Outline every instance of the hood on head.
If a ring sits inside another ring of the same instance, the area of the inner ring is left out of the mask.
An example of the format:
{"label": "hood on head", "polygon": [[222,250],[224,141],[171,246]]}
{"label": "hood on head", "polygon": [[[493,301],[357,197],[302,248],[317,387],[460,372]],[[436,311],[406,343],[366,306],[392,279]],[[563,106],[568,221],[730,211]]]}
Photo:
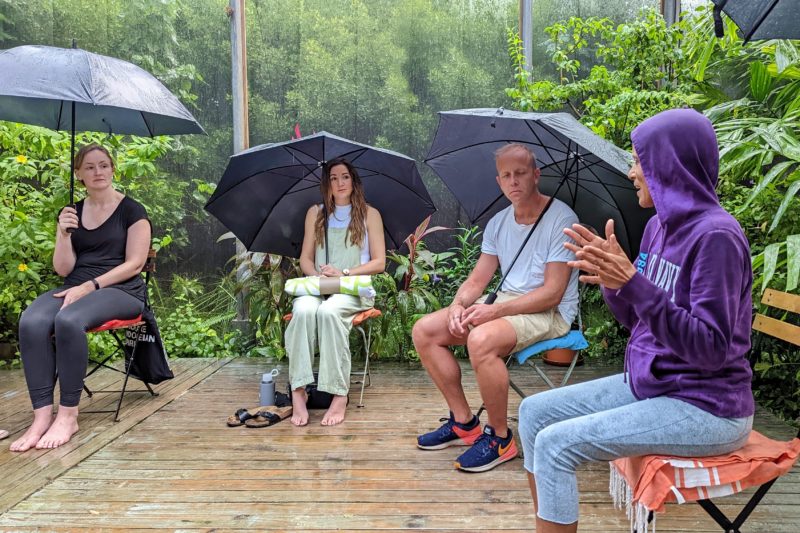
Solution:
{"label": "hood on head", "polygon": [[657,216],[662,225],[679,223],[712,207],[719,207],[719,202],[715,189],[718,178],[719,154],[716,136],[711,122],[702,114],[692,109],[676,109],[662,112],[644,121],[631,132],[631,139],[641,162],[644,176],[656,209]]}

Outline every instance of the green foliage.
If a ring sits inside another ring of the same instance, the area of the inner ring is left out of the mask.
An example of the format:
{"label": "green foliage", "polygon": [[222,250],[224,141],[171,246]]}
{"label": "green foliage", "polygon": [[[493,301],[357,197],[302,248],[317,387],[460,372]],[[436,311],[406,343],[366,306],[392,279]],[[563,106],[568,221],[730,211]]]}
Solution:
{"label": "green foliage", "polygon": [[644,10],[639,18],[619,25],[607,18],[592,17],[584,19],[574,17],[547,27],[549,56],[555,73],[555,81],[545,78],[537,79],[525,69],[525,60],[519,35],[511,29],[508,35],[508,49],[515,66],[515,87],[505,90],[520,110],[568,110],[596,132],[623,147],[630,147],[629,132],[642,120],[662,110],[700,103],[702,99],[687,82],[690,76],[690,64],[679,45],[686,29],[682,23],[668,27],[661,16],[653,10]]}
{"label": "green foliage", "polygon": [[228,357],[235,353],[238,332],[230,330],[228,325],[234,316],[227,302],[231,299],[224,286],[218,286],[210,291],[198,280],[175,275],[172,280],[169,297],[164,298],[156,286],[151,291],[151,298],[166,351],[170,357]]}

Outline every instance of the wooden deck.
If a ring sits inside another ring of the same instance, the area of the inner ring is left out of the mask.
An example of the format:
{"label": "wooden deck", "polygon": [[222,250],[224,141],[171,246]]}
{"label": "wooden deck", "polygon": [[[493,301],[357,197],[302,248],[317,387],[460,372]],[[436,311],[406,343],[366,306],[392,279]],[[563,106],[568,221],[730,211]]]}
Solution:
{"label": "wooden deck", "polygon": [[[122,421],[113,424],[110,415],[81,415],[81,429],[72,442],[60,449],[13,454],[7,448],[10,439],[0,443],[0,531],[97,529],[209,531],[238,530],[283,531],[365,531],[411,529],[445,531],[533,531],[532,507],[520,459],[483,474],[462,474],[451,467],[458,450],[424,452],[415,448],[415,435],[435,427],[447,408],[422,369],[400,364],[378,363],[373,366],[373,384],[365,398],[366,408],[357,410],[352,402],[345,423],[329,429],[318,425],[322,412],[313,412],[308,428],[294,428],[287,420],[267,429],[226,428],[224,419],[240,406],[256,406],[259,374],[267,368],[262,360],[237,359],[232,361],[190,359],[174,361],[175,379],[158,387],[161,396],[135,395],[135,400],[123,406]],[[624,514],[613,509],[608,494],[608,466],[598,463],[579,472],[581,496],[581,532],[629,532]],[[798,532],[800,521],[800,467],[779,480],[748,522],[749,532]],[[29,418],[29,403],[21,371],[0,372],[0,426],[19,434]],[[658,518],[658,531],[718,532],[722,530],[695,505],[672,506]],[[776,438],[790,438],[794,431],[760,412],[756,426]],[[532,371],[515,367],[511,377],[527,391],[543,390]],[[578,368],[574,380],[584,380],[613,372],[612,368]],[[464,367],[468,398],[477,406],[480,400],[470,369]],[[726,512],[738,507],[748,496],[738,495],[718,501]],[[520,402],[512,392],[512,413]],[[114,379],[104,371],[98,379]]]}

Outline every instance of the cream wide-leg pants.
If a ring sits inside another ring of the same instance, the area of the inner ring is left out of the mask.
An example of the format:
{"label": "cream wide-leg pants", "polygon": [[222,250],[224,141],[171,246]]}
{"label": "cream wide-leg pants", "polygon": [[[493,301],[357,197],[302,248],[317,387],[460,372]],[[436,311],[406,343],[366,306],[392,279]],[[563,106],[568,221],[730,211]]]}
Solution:
{"label": "cream wide-leg pants", "polygon": [[349,335],[354,317],[360,312],[367,309],[358,297],[341,294],[334,294],[325,299],[318,296],[299,296],[293,302],[293,315],[285,334],[285,345],[289,363],[289,378],[293,390],[314,382],[313,365],[316,344],[318,339],[320,358],[317,389],[336,395],[347,395],[350,384],[351,356],[349,344]]}

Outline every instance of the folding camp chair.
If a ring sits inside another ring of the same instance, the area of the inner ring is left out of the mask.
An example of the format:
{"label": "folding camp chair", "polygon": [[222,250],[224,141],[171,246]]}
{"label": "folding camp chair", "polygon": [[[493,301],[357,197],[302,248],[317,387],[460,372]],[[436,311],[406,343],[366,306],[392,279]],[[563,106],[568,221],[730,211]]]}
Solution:
{"label": "folding camp chair", "polygon": [[[87,333],[98,333],[106,331],[112,336],[116,344],[115,349],[99,360],[90,360],[95,366],[86,374],[87,378],[102,368],[106,368],[125,375],[122,388],[118,390],[103,389],[92,391],[84,381],[84,389],[90,399],[97,393],[119,393],[119,398],[115,409],[84,410],[83,413],[114,413],[114,422],[118,421],[122,402],[126,392],[149,392],[151,396],[158,396],[149,383],[142,381],[147,389],[127,389],[128,380],[130,376],[130,370],[133,365],[133,355],[125,361],[124,370],[115,367],[108,363],[119,354],[125,355],[125,340],[121,338],[119,332],[128,328],[143,325],[142,314],[132,319],[112,319],[99,326],[88,331]],[[145,291],[147,291],[151,274],[156,271],[156,251],[151,248],[148,252],[147,260],[142,270],[145,276]]]}
{"label": "folding camp chair", "polygon": [[[351,383],[361,385],[359,400],[357,407],[364,408],[363,398],[365,388],[371,386],[371,379],[369,367],[369,358],[371,349],[372,335],[372,323],[370,319],[379,317],[382,315],[381,311],[375,308],[370,308],[360,312],[353,319],[352,327],[361,334],[363,342],[363,349],[365,357],[365,363],[363,371],[359,372],[351,372]],[[286,322],[292,321],[292,313],[289,313],[283,317]],[[353,376],[360,376],[360,379],[352,381]]]}
{"label": "folding camp chair", "polygon": [[[751,366],[754,366],[760,356],[760,347],[764,335],[771,336],[800,347],[800,327],[768,316],[764,314],[756,313],[752,328],[758,333],[750,354]],[[742,533],[741,529],[747,519],[779,477],[775,477],[759,486],[752,496],[739,513],[732,521],[708,498],[695,501],[703,508],[726,533]],[[766,306],[778,309],[781,315],[788,313],[800,313],[800,296],[769,289],[764,293],[761,303]],[[649,512],[648,523],[654,519],[653,512]],[[714,458],[698,458],[697,461],[707,461]],[[737,482],[732,484],[741,486],[741,482]],[[796,438],[800,439],[800,430]]]}
{"label": "folding camp chair", "polygon": [[[586,349],[589,345],[583,334],[583,327],[580,303],[584,290],[585,285],[581,284],[579,290],[578,312],[576,316],[577,329],[572,329],[566,334],[561,337],[539,341],[511,354],[505,361],[508,368],[514,360],[520,365],[529,364],[538,375],[551,389],[563,386],[567,384],[575,367],[580,360],[582,350]],[[553,349],[566,349],[574,351],[572,357],[566,366],[566,370],[559,384],[555,384],[537,363],[536,359],[542,358],[543,354]],[[509,386],[522,398],[528,396],[509,378]],[[486,406],[482,403],[476,415],[479,419]]]}

